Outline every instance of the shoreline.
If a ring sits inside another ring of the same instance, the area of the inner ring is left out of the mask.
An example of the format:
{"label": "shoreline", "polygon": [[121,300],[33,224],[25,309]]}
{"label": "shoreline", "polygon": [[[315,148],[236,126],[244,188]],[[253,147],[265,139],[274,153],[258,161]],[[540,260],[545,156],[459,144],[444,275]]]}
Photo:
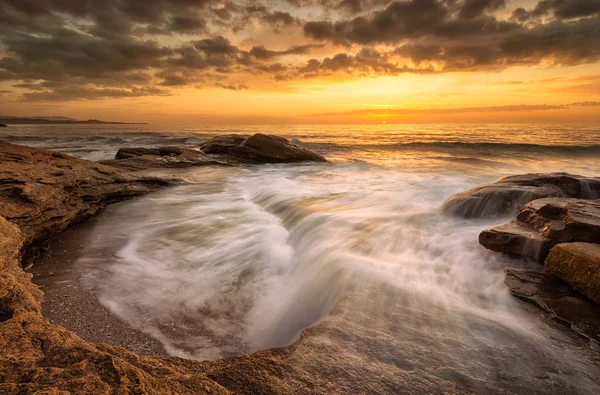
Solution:
{"label": "shoreline", "polygon": [[[42,315],[42,293],[21,266],[22,253],[34,247],[37,241],[53,235],[55,247],[79,227],[93,226],[93,220],[81,222],[96,215],[108,204],[144,194],[168,185],[168,181],[122,172],[115,168],[43,150],[0,143],[0,152],[16,164],[8,191],[17,202],[0,213],[11,216],[12,221],[0,216],[0,290],[9,290],[0,295],[0,346],[5,352],[0,358],[0,391],[10,393],[32,392],[47,389],[93,393],[279,393],[346,392],[384,393],[407,390],[426,393],[443,389],[454,393],[531,391],[535,393],[592,393],[597,386],[597,365],[586,365],[586,361],[572,358],[587,351],[578,340],[564,357],[568,360],[546,359],[547,354],[554,356],[553,350],[546,350],[532,338],[523,338],[516,347],[511,340],[509,328],[499,325],[489,327],[494,333],[486,332],[485,320],[478,320],[473,328],[460,317],[432,314],[400,304],[408,295],[379,287],[361,288],[351,304],[346,298],[327,316],[316,325],[306,328],[292,345],[229,358],[203,362],[163,356],[141,356],[110,344],[91,343]],[[387,301],[398,309],[383,314],[378,303],[371,309],[355,310],[357,300],[364,304]],[[67,249],[65,256],[41,256],[51,265],[62,260],[73,262],[75,251]],[[467,364],[439,364],[443,360],[483,363],[485,369],[473,373]],[[568,339],[573,334],[543,327],[550,334],[559,335],[558,341]],[[475,342],[473,347],[459,341],[463,337]],[[81,241],[74,237],[67,242],[76,245]],[[69,268],[65,266],[57,275],[64,275]],[[434,330],[424,338],[423,330]]]}
{"label": "shoreline", "polygon": [[[89,230],[94,227],[97,220],[103,216],[109,214],[105,211],[81,223],[76,224],[53,236],[49,241],[46,250],[35,259],[31,267],[25,271],[33,275],[32,281],[45,293],[42,302],[42,312],[53,324],[60,325],[73,332],[85,340],[94,343],[105,343],[123,348],[141,355],[168,356],[161,343],[149,335],[131,327],[117,317],[99,302],[96,296],[85,283],[83,278],[85,274],[77,264],[77,260],[89,234]],[[112,204],[113,207],[125,202]]]}

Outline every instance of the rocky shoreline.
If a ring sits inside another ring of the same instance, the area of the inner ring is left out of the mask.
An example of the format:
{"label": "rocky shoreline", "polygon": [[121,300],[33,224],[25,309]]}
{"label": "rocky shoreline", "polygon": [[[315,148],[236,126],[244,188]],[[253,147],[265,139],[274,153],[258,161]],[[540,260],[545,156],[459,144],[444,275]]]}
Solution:
{"label": "rocky shoreline", "polygon": [[[459,367],[439,367],[406,357],[385,347],[375,356],[370,350],[386,335],[373,326],[373,318],[365,313],[347,314],[353,309],[345,298],[321,324],[306,329],[298,341],[289,346],[221,360],[202,362],[159,356],[141,356],[119,347],[86,341],[63,327],[53,324],[43,315],[41,307],[42,293],[31,281],[31,275],[23,271],[22,264],[39,252],[45,240],[68,227],[98,213],[108,204],[141,195],[180,182],[176,179],[144,175],[135,171],[149,168],[296,162],[306,161],[327,162],[322,156],[291,144],[286,139],[262,135],[248,136],[225,136],[211,140],[195,150],[168,147],[155,150],[135,149],[121,150],[116,159],[102,163],[81,160],[53,152],[0,142],[0,349],[0,393],[58,392],[85,393],[340,393],[347,392],[372,393],[410,391],[416,393],[427,393],[443,388],[452,393],[471,393],[474,387],[482,391],[492,391],[500,386],[514,392],[544,385],[544,370],[552,369],[540,362],[540,375],[532,375],[528,383],[515,383],[509,378],[496,377],[489,383],[484,380],[470,380]],[[562,280],[549,274],[529,273],[527,277],[512,269],[507,271],[507,284],[515,296],[527,298],[571,325],[575,330],[593,340],[596,335],[593,321],[595,304],[582,297]],[[571,238],[567,244],[548,236],[556,245],[549,253],[546,263],[559,276],[592,299],[596,297],[597,253],[585,245],[573,245],[580,238]],[[397,333],[397,338],[389,340],[395,349],[415,346],[413,341],[420,333],[418,323],[413,333]],[[456,352],[452,337],[441,343],[428,353]],[[563,311],[572,312],[573,298],[582,301],[579,321],[564,316]],[[572,275],[571,267],[580,267],[583,260],[593,276]],[[570,388],[555,383],[546,393],[563,393]],[[488,350],[483,344],[481,349],[494,355],[513,352],[508,349]],[[386,326],[393,327],[401,316],[384,317]],[[424,324],[433,318],[417,316]],[[520,201],[507,205],[513,211]],[[414,370],[424,371],[422,375],[413,375]],[[477,354],[477,348],[463,351]],[[369,295],[363,295],[365,300],[374,299]]]}
{"label": "rocky shoreline", "polygon": [[507,177],[497,182],[472,189],[449,198],[442,207],[445,213],[467,218],[504,215],[518,211],[516,218],[505,224],[481,231],[478,242],[487,249],[516,257],[541,263],[539,270],[512,268],[506,270],[505,284],[513,295],[534,303],[553,318],[565,323],[578,333],[589,339],[591,348],[600,350],[600,262],[600,178],[583,177],[562,173],[547,174],[531,174]]}
{"label": "rocky shoreline", "polygon": [[[41,312],[42,291],[30,281],[32,276],[23,270],[23,266],[43,249],[45,241],[53,235],[100,212],[108,204],[138,196],[178,182],[174,179],[146,176],[123,170],[113,166],[78,159],[54,152],[0,142],[0,279],[0,367],[0,393],[32,393],[38,391],[65,391],[76,393],[228,393],[227,389],[207,375],[210,364],[165,357],[141,357],[122,348],[101,344],[88,343],[63,327],[52,324]],[[148,162],[142,166],[128,164],[120,167],[130,170],[152,167],[191,166],[220,163],[211,159],[201,160],[206,155],[199,151],[183,151],[145,152],[141,155],[132,155]],[[309,151],[292,145],[284,139],[262,135],[268,151],[262,152],[264,162],[294,162],[305,160]],[[314,158],[325,161],[320,155],[314,154]],[[248,152],[262,151],[252,148]],[[271,154],[277,156],[269,160]]]}

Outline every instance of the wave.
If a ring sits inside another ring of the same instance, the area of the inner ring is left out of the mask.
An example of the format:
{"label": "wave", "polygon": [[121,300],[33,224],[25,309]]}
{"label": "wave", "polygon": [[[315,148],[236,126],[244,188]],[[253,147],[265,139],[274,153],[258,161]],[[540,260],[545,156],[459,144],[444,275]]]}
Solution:
{"label": "wave", "polygon": [[[369,147],[381,149],[418,150],[432,150],[430,151],[445,150],[453,151],[460,150],[514,151],[541,152],[572,153],[600,153],[600,145],[595,144],[589,145],[546,145],[522,143],[504,143],[482,142],[411,142],[409,143],[401,143],[385,145],[369,145]],[[364,145],[360,147],[368,147]]]}

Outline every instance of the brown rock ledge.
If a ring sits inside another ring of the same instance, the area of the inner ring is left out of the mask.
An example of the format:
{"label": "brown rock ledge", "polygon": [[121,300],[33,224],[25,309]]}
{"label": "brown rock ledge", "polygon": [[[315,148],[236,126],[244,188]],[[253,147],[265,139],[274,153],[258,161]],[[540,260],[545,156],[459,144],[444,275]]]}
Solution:
{"label": "brown rock ledge", "polygon": [[533,270],[509,268],[505,273],[505,284],[513,295],[530,302],[536,305],[555,319],[567,325],[576,332],[590,340],[590,345],[597,350],[600,350],[600,307],[587,299],[583,298],[566,283],[558,278],[550,274]]}
{"label": "brown rock ledge", "polygon": [[187,148],[166,146],[158,148],[123,148],[119,149],[114,159],[100,162],[103,164],[108,165],[126,170],[139,170],[157,168],[176,168],[211,165],[224,165],[225,163],[210,159],[207,155],[200,151]]}
{"label": "brown rock ledge", "polygon": [[468,218],[475,218],[501,216],[516,213],[523,205],[534,200],[549,197],[563,197],[587,199],[593,199],[600,198],[600,177],[587,177],[562,173],[541,174],[533,173],[505,177],[494,183],[479,186],[452,196],[445,201],[442,206],[442,211],[447,214]]}
{"label": "brown rock ledge", "polygon": [[224,135],[213,138],[200,145],[200,149],[205,153],[212,157],[227,161],[230,163],[245,163],[249,164],[270,163],[324,162],[328,162],[324,157],[314,152],[291,143],[288,139],[279,136],[257,133],[253,135]]}
{"label": "brown rock ledge", "polygon": [[600,244],[576,242],[578,243],[567,243],[559,244],[552,248],[548,256],[545,261],[546,270],[567,282],[577,290],[596,303],[600,303]]}
{"label": "brown rock ledge", "polygon": [[31,281],[31,276],[22,270],[21,259],[37,243],[73,224],[97,213],[107,204],[149,192],[169,184],[168,180],[136,176],[92,162],[72,158],[62,154],[0,142],[0,350],[0,393],[32,393],[38,391],[85,393],[227,393],[225,389],[196,369],[186,367],[185,363],[176,359],[140,357],[121,348],[88,343],[64,328],[51,323],[41,313],[42,292]]}
{"label": "brown rock ledge", "polygon": [[543,262],[553,246],[560,243],[577,242],[600,243],[600,200],[588,200],[564,198],[545,198],[532,201],[523,207],[516,219],[506,224],[482,231],[479,237],[480,244],[491,250],[532,259]]}

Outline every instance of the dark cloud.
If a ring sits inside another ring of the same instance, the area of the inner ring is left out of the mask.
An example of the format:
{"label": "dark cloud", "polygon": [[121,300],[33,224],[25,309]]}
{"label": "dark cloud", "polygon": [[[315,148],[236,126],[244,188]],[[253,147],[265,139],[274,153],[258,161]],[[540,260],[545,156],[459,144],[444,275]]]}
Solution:
{"label": "dark cloud", "polygon": [[520,27],[517,23],[497,20],[494,16],[484,15],[484,11],[495,10],[503,5],[504,1],[476,1],[466,0],[462,2],[447,0],[410,0],[392,2],[384,9],[373,13],[367,16],[359,16],[349,20],[329,21],[315,21],[307,22],[304,26],[304,31],[307,36],[316,40],[329,40],[342,45],[358,44],[369,45],[380,43],[394,44],[410,39],[434,38],[439,39],[474,37],[510,31]]}
{"label": "dark cloud", "polygon": [[481,15],[486,12],[493,11],[502,8],[506,7],[506,0],[465,0],[459,10],[459,17],[468,19],[476,17]]}
{"label": "dark cloud", "polygon": [[133,97],[168,95],[169,91],[154,87],[135,88],[127,89],[103,88],[98,88],[86,86],[71,86],[67,87],[58,87],[52,90],[31,92],[22,94],[25,101],[62,101],[60,102],[88,99],[97,100],[97,99]]}
{"label": "dark cloud", "polygon": [[557,19],[569,19],[587,17],[600,14],[600,0],[543,0],[538,2],[535,8],[529,11],[521,7],[514,10],[512,14],[513,19],[523,22],[532,19],[548,16],[550,14]]}
{"label": "dark cloud", "polygon": [[[247,89],[242,77],[250,74],[281,81],[343,73],[354,76],[370,76],[486,69],[500,69],[514,65],[533,65],[541,63],[569,65],[598,61],[600,54],[600,0],[542,0],[531,10],[520,7],[518,2],[498,0],[290,0],[286,2],[236,0],[0,0],[0,80],[19,89],[29,91],[22,96],[27,100],[75,100],[79,90],[81,98],[129,97],[166,94],[177,87],[218,87],[235,90]],[[255,41],[266,32],[303,32],[304,43],[276,50]],[[309,59],[309,55],[326,44],[335,50],[335,55]],[[307,15],[326,15],[332,19],[303,20]],[[222,82],[225,77],[239,82]],[[298,8],[309,8],[310,12],[300,12]]]}
{"label": "dark cloud", "polygon": [[244,83],[236,83],[226,84],[217,82],[213,85],[216,87],[222,88],[228,90],[235,90],[233,91],[246,90],[250,88]]}
{"label": "dark cloud", "polygon": [[249,52],[249,54],[257,59],[265,60],[274,58],[279,56],[290,55],[298,55],[307,54],[314,49],[321,48],[325,46],[321,44],[310,44],[306,45],[293,46],[285,50],[279,51],[269,50],[262,46],[254,46]]}
{"label": "dark cloud", "polygon": [[418,65],[430,64],[435,63],[439,69],[448,71],[484,68],[501,68],[516,64],[537,64],[543,61],[556,64],[569,65],[595,61],[600,58],[600,18],[588,18],[580,20],[567,22],[555,22],[544,25],[537,25],[530,29],[524,29],[497,36],[492,40],[472,40],[472,44],[464,44],[452,43],[444,45],[426,44],[407,44],[400,47],[396,50],[397,54],[407,58]]}

